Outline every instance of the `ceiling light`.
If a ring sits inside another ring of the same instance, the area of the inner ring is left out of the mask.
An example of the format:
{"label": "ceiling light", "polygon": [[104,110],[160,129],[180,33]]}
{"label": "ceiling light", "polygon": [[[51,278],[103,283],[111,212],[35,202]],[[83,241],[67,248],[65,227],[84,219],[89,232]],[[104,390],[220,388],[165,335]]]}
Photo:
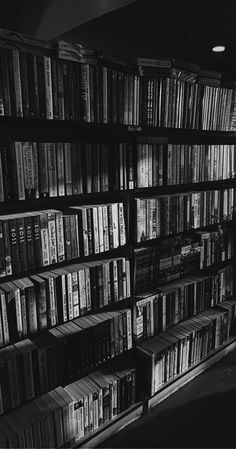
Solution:
{"label": "ceiling light", "polygon": [[212,49],[212,51],[217,52],[221,52],[225,51],[225,46],[221,45],[217,45],[219,46],[214,46]]}

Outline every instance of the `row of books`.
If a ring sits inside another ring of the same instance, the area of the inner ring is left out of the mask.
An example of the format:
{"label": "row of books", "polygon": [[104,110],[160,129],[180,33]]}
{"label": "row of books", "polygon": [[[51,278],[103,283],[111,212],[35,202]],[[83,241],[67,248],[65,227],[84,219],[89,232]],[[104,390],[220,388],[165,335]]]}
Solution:
{"label": "row of books", "polygon": [[213,350],[219,347],[228,340],[231,328],[236,318],[236,300],[228,300],[213,308],[208,309],[203,312],[176,325],[156,336],[142,342],[137,346],[140,364],[142,362],[142,384],[147,393],[152,396],[165,384],[203,359]]}
{"label": "row of books", "polygon": [[230,260],[235,254],[234,249],[234,237],[232,228],[224,231],[220,225],[217,230],[211,231],[196,231],[196,235],[200,236],[200,242],[201,246],[200,251],[200,269],[215,265],[226,260]]}
{"label": "row of books", "polygon": [[229,221],[233,219],[235,204],[235,192],[234,188],[217,190],[178,194],[164,195],[156,197],[142,198],[135,198],[136,206],[136,242],[139,242],[186,231],[225,221]]}
{"label": "row of books", "polygon": [[94,369],[99,365],[131,349],[132,345],[132,326],[130,309],[122,309],[122,310],[81,317],[53,328],[40,335],[16,343],[0,349],[0,412],[4,413],[35,397],[48,391],[62,384],[66,384],[87,373],[89,369]]}
{"label": "row of books", "polygon": [[0,144],[0,202],[12,200],[24,200],[38,198],[57,197],[109,191],[114,191],[134,188],[134,150],[131,144],[115,142],[111,144],[106,143],[52,142],[19,142]]}
{"label": "row of books", "polygon": [[234,178],[236,173],[235,145],[180,145],[168,144],[167,180],[167,185],[173,185],[221,180]]}
{"label": "row of books", "polygon": [[112,65],[97,57],[91,51],[89,55],[84,54],[82,59],[78,62],[60,58],[63,54],[59,51],[59,58],[54,54],[45,53],[42,49],[35,52],[20,50],[13,45],[13,48],[0,48],[0,57],[1,89],[0,96],[1,102],[0,115],[4,116],[41,118],[103,123],[117,123],[133,125],[138,125],[140,121],[140,78],[136,70],[124,66]]}
{"label": "row of books", "polygon": [[181,67],[173,66],[172,60],[158,60],[143,58],[138,58],[139,69],[142,77],[142,112],[141,110],[142,123],[148,126],[155,126],[194,129],[229,130],[233,129],[235,117],[235,92],[231,89],[220,87],[221,81],[221,74],[216,72],[202,70],[194,64],[190,66],[183,63]]}
{"label": "row of books", "polygon": [[109,305],[114,304],[130,296],[130,262],[124,258],[118,258],[80,264],[76,264],[37,274],[0,284],[0,347],[23,339],[38,332],[81,316],[89,312],[96,312]]}
{"label": "row of books", "polygon": [[36,51],[28,49],[19,49],[13,44],[0,49],[1,88],[0,93],[0,115],[5,116],[27,117],[67,120],[75,120],[100,123],[117,123],[131,125],[137,125],[141,124],[156,126],[231,130],[234,125],[234,116],[235,94],[233,90],[220,87],[220,76],[204,77],[190,71],[174,68],[171,60],[157,60],[138,58],[137,63],[132,65],[129,61],[96,51],[79,48],[77,54],[71,52],[72,45],[59,40],[57,56],[49,51],[45,51],[42,47]]}
{"label": "row of books", "polygon": [[192,235],[180,235],[175,238],[171,237],[161,242],[153,247],[148,247],[136,248],[134,251],[134,293],[146,292],[154,286],[158,286],[172,281],[188,274],[194,274],[198,271],[206,268],[217,266],[219,263],[231,260],[235,254],[235,241],[233,228],[229,227],[224,229],[220,226],[218,230],[210,231],[194,231]]}
{"label": "row of books", "polygon": [[133,317],[133,331],[136,342],[138,342],[155,335],[182,321],[195,315],[214,305],[220,303],[234,294],[233,281],[233,267],[230,266],[223,269],[219,270],[217,274],[211,275],[195,275],[187,276],[156,289],[135,296],[135,301]]}
{"label": "row of books", "polygon": [[136,373],[135,368],[126,369],[112,367],[105,370],[98,370],[85,377],[74,382],[64,387],[60,386],[13,411],[0,418],[0,448],[12,447],[21,449],[37,447],[50,448],[56,447],[60,448],[71,447],[104,425],[129,408],[135,403],[136,383]]}
{"label": "row of books", "polygon": [[0,215],[0,277],[3,277],[63,261],[75,259],[81,256],[86,256],[99,253],[125,245],[126,241],[126,235],[123,203],[111,203],[94,206],[75,206],[68,209],[68,213],[53,209],[15,214]]}
{"label": "row of books", "polygon": [[[103,142],[99,143],[45,142],[13,142],[0,145],[0,202],[11,200],[24,200],[38,198],[57,197],[109,191],[114,191],[157,186],[182,184],[230,179],[235,177],[235,168],[234,145],[180,145],[157,143],[149,143],[145,141],[137,144],[137,149],[134,145],[127,143],[114,143],[110,144]],[[167,170],[164,161],[166,149],[167,155]]]}
{"label": "row of books", "polygon": [[166,145],[159,143],[149,143],[144,141],[137,144],[137,166],[136,170],[137,176],[137,180],[134,187],[141,188],[156,186],[162,186],[164,181],[165,172],[164,165],[164,158],[166,149]]}

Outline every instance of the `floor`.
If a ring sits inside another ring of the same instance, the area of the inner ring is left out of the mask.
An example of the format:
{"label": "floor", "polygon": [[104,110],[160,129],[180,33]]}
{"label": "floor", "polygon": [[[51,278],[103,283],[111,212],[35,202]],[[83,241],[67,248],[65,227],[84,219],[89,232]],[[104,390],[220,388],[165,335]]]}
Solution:
{"label": "floor", "polygon": [[236,350],[229,354],[170,397],[154,408],[146,415],[100,445],[99,448],[197,448],[236,448]]}

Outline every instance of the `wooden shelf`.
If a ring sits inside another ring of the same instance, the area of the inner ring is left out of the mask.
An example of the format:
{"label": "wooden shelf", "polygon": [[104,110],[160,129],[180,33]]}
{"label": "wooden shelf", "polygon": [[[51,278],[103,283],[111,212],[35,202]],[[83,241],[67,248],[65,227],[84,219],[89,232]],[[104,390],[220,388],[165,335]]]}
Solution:
{"label": "wooden shelf", "polygon": [[135,141],[137,136],[146,137],[151,141],[152,138],[159,137],[167,138],[169,143],[222,144],[232,143],[236,142],[236,132],[232,131],[222,131],[174,128],[146,126],[131,126],[119,124],[88,123],[75,121],[19,118],[11,117],[0,117],[0,141],[10,141],[18,139],[50,141],[88,141],[117,141],[118,138],[121,141]]}
{"label": "wooden shelf", "polygon": [[46,271],[51,271],[57,268],[63,268],[69,265],[73,265],[78,263],[78,264],[92,261],[96,261],[121,257],[125,257],[128,253],[130,247],[126,244],[117,248],[91,255],[87,256],[82,256],[75,259],[67,260],[62,261],[57,263],[35,268],[33,269],[18,273],[15,273],[11,275],[2,277],[0,279],[0,283],[6,282],[21,278],[35,274],[42,273]]}

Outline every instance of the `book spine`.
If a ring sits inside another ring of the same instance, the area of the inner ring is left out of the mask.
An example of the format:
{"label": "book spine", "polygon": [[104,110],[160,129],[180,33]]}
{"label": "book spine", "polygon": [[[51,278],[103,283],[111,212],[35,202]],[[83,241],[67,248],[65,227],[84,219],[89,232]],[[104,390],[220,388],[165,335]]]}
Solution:
{"label": "book spine", "polygon": [[40,197],[44,198],[49,196],[49,189],[48,168],[47,144],[48,145],[46,142],[39,142],[38,146],[38,150],[39,170],[39,185]]}
{"label": "book spine", "polygon": [[95,254],[99,253],[99,237],[98,220],[98,209],[97,207],[93,207],[92,209],[93,225],[93,234],[94,248],[94,252]]}
{"label": "book spine", "polygon": [[72,175],[71,156],[71,143],[67,143],[69,142],[65,143],[64,144],[64,148],[65,166],[65,179],[66,195],[72,195]]}
{"label": "book spine", "polygon": [[24,371],[24,377],[26,381],[25,384],[25,389],[26,399],[29,400],[34,398],[35,396],[34,386],[33,373],[32,354],[30,350],[22,354]]}
{"label": "book spine", "polygon": [[34,184],[35,194],[35,198],[39,198],[39,170],[38,151],[38,144],[35,142],[32,143],[33,157],[33,162]]}
{"label": "book spine", "polygon": [[63,144],[62,142],[58,142],[57,144],[56,142],[57,154],[56,152],[57,158],[56,156],[57,162],[57,177],[58,185],[57,183],[58,191],[58,196],[64,196],[65,194],[65,174],[64,149]]}
{"label": "book spine", "polygon": [[78,271],[79,287],[80,308],[81,314],[83,314],[87,311],[87,307],[86,288],[86,283],[85,276],[85,272],[83,269]]}
{"label": "book spine", "polygon": [[73,309],[73,317],[75,318],[79,316],[80,315],[79,298],[79,292],[78,277],[78,273],[76,272],[72,272],[72,291]]}
{"label": "book spine", "polygon": [[122,246],[126,244],[126,231],[125,224],[124,211],[124,207],[123,203],[118,203],[119,215],[119,237],[120,245]]}
{"label": "book spine", "polygon": [[72,275],[73,274],[69,273],[67,275],[67,289],[68,307],[68,316],[69,320],[72,320],[74,316],[73,315],[73,305],[72,288]]}
{"label": "book spine", "polygon": [[38,215],[32,215],[33,236],[34,247],[35,261],[35,263],[37,268],[39,268],[41,265],[42,267],[42,252],[41,241],[40,222],[40,214]]}
{"label": "book spine", "polygon": [[27,250],[27,245],[25,227],[24,218],[17,218],[18,243],[19,247],[20,269],[21,271],[25,271],[28,269]]}
{"label": "book spine", "polygon": [[32,143],[30,142],[23,142],[21,143],[22,147],[22,151],[24,167],[24,177],[25,191],[25,195],[26,199],[31,199],[36,197],[35,183],[35,179],[34,168],[35,168],[34,163],[33,156],[34,158]]}
{"label": "book spine", "polygon": [[64,237],[63,218],[62,212],[58,211],[56,214],[56,228],[57,248],[57,258],[58,262],[61,262],[65,260],[65,252]]}
{"label": "book spine", "polygon": [[30,334],[34,334],[37,332],[38,328],[37,317],[37,313],[36,298],[34,286],[33,286],[28,289],[27,288],[26,298],[27,310],[28,326],[29,332]]}
{"label": "book spine", "polygon": [[14,408],[20,405],[20,386],[18,376],[17,363],[16,356],[14,356],[9,360],[8,361],[8,368],[9,380],[11,399],[11,404],[12,408]]}
{"label": "book spine", "polygon": [[3,226],[1,220],[0,221],[0,278],[6,276],[6,271],[5,256],[4,243]]}
{"label": "book spine", "polygon": [[19,273],[21,270],[20,258],[19,245],[18,237],[17,224],[17,219],[12,219],[10,220],[9,221],[9,234],[11,253],[12,269],[13,273]]}
{"label": "book spine", "polygon": [[51,61],[51,57],[47,56],[44,56],[44,69],[45,85],[46,105],[46,118],[48,119],[52,119],[54,118],[53,111],[53,101],[52,84],[52,80]]}
{"label": "book spine", "polygon": [[32,222],[32,220],[30,216],[25,216],[24,220],[25,230],[26,239],[27,255],[28,266],[32,269],[36,268],[34,249],[33,229]]}
{"label": "book spine", "polygon": [[8,315],[7,311],[5,294],[0,292],[0,302],[2,313],[2,324],[3,330],[4,344],[6,345],[10,343],[10,337],[8,321]]}
{"label": "book spine", "polygon": [[5,116],[10,116],[12,115],[11,108],[10,94],[9,81],[9,71],[7,59],[7,49],[1,49],[0,61],[1,65],[0,69],[1,71],[2,84],[3,96],[4,112]]}
{"label": "book spine", "polygon": [[89,268],[85,268],[85,279],[86,297],[86,310],[89,311],[92,309],[91,296],[91,286],[90,273]]}
{"label": "book spine", "polygon": [[4,245],[4,253],[5,265],[6,275],[8,276],[12,274],[13,273],[12,258],[10,240],[10,231],[9,224],[8,220],[5,220],[3,221],[2,222],[3,239]]}
{"label": "book spine", "polygon": [[104,242],[104,251],[108,251],[109,249],[109,233],[108,216],[108,208],[105,204],[103,207],[102,205],[103,215],[103,224]]}
{"label": "book spine", "polygon": [[48,176],[49,192],[49,196],[51,197],[55,197],[58,195],[57,182],[57,170],[56,149],[56,144],[53,142],[49,142],[47,145],[47,154],[48,160],[47,164],[48,170]]}
{"label": "book spine", "polygon": [[17,172],[18,190],[18,199],[20,200],[24,200],[25,198],[25,194],[24,175],[23,154],[22,153],[22,146],[21,142],[16,142],[14,143],[15,151],[16,168]]}
{"label": "book spine", "polygon": [[48,233],[49,253],[49,263],[50,265],[56,263],[57,263],[57,241],[56,226],[55,213],[50,213],[50,212],[46,215],[48,215]]}
{"label": "book spine", "polygon": [[45,79],[44,60],[44,56],[38,55],[36,55],[36,66],[35,68],[37,72],[38,90],[39,110],[39,114],[40,118],[47,118],[46,101],[46,86]]}
{"label": "book spine", "polygon": [[23,108],[22,95],[21,80],[20,63],[19,54],[19,50],[13,48],[12,53],[13,64],[14,80],[15,93],[16,107],[16,113],[17,117],[23,117]]}
{"label": "book spine", "polygon": [[50,325],[53,326],[57,324],[57,316],[56,305],[55,286],[55,282],[53,277],[50,277],[49,280],[49,287],[50,305]]}
{"label": "book spine", "polygon": [[45,213],[41,213],[40,216],[40,227],[41,247],[42,261],[42,265],[45,266],[49,265],[50,261],[49,244],[48,224],[48,215]]}

